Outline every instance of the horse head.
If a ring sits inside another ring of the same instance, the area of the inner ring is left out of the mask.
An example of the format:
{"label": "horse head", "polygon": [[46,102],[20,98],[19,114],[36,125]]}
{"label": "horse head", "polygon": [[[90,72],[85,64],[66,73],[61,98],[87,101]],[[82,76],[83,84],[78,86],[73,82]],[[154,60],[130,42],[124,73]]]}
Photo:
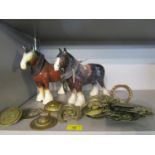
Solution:
{"label": "horse head", "polygon": [[54,69],[57,71],[63,69],[68,65],[69,57],[69,53],[68,53],[66,48],[63,49],[65,50],[63,50],[59,48],[59,54],[57,56],[56,60],[54,64]]}
{"label": "horse head", "polygon": [[31,61],[32,61],[35,56],[36,56],[37,52],[34,47],[32,48],[27,48],[23,46],[24,52],[22,59],[20,63],[20,66],[22,70],[26,70],[27,68],[27,64]]}

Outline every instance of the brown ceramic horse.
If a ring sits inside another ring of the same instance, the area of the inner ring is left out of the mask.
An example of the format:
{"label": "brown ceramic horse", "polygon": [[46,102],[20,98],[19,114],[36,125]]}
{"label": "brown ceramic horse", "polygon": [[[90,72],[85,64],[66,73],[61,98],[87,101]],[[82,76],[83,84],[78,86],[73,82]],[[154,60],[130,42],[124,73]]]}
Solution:
{"label": "brown ceramic horse", "polygon": [[65,48],[63,52],[61,49],[59,49],[60,51],[54,64],[54,69],[61,72],[61,78],[66,81],[72,93],[68,101],[69,104],[74,104],[77,106],[83,106],[85,103],[85,98],[82,92],[82,87],[87,84],[92,84],[93,86],[93,88],[90,93],[91,96],[95,96],[98,95],[98,88],[96,84],[99,84],[104,94],[109,95],[108,91],[105,88],[104,83],[104,79],[105,71],[103,66],[99,64],[91,64],[83,65],[78,61],[69,53],[68,53],[66,49]]}
{"label": "brown ceramic horse", "polygon": [[[27,65],[29,65],[31,69],[31,73],[32,77],[36,84],[38,89],[38,94],[36,100],[37,101],[43,101],[43,104],[47,104],[49,102],[53,100],[53,98],[52,94],[49,89],[49,82],[54,82],[61,81],[60,71],[55,71],[54,68],[53,64],[50,64],[45,60],[44,55],[43,55],[34,49],[35,48],[27,49],[26,47],[20,65],[21,69],[25,70],[27,69]],[[58,92],[59,94],[63,94],[64,93],[62,85]]]}

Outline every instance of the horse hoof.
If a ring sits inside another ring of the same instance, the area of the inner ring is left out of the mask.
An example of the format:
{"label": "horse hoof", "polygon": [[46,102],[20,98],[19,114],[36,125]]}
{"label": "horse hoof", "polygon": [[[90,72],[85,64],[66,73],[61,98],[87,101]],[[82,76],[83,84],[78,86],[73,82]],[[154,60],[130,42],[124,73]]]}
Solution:
{"label": "horse hoof", "polygon": [[98,92],[90,92],[89,96],[97,96],[98,94]]}
{"label": "horse hoof", "polygon": [[68,100],[68,104],[71,105],[71,104],[75,104],[76,98],[76,96],[77,98],[76,93],[72,93],[69,99]]}
{"label": "horse hoof", "polygon": [[54,100],[53,99],[51,100],[44,100],[43,103],[45,105],[50,102]]}
{"label": "horse hoof", "polygon": [[103,90],[103,95],[111,96],[110,95],[110,94],[108,90],[104,89]]}
{"label": "horse hoof", "polygon": [[93,88],[90,93],[89,95],[92,96],[97,96],[99,92],[98,87],[97,86],[93,86]]}
{"label": "horse hoof", "polygon": [[37,96],[36,99],[37,102],[39,102],[43,101],[44,98],[41,96]]}
{"label": "horse hoof", "polygon": [[68,105],[74,105],[76,103],[70,102],[68,102]]}
{"label": "horse hoof", "polygon": [[80,106],[81,107],[85,105],[86,104],[85,100],[81,101],[77,100],[75,103],[75,106]]}
{"label": "horse hoof", "polygon": [[64,95],[65,94],[64,90],[59,90],[58,93],[60,95]]}
{"label": "horse hoof", "polygon": [[81,103],[77,102],[76,101],[75,106],[82,107],[84,104],[85,106],[85,103]]}

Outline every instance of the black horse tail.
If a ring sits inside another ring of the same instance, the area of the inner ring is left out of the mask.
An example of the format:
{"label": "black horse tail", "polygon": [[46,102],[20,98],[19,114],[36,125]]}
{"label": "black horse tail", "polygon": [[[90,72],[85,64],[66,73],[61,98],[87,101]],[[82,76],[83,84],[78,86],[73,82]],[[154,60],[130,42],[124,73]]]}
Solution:
{"label": "black horse tail", "polygon": [[95,76],[96,82],[98,82],[102,88],[105,88],[104,80],[105,74],[105,69],[102,65],[96,64],[95,64],[93,68],[95,71]]}

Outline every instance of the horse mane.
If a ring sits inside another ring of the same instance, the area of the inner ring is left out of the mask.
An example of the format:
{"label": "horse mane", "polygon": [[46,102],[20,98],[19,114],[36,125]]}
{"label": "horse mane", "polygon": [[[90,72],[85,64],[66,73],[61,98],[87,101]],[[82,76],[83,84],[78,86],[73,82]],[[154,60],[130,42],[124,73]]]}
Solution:
{"label": "horse mane", "polygon": [[69,54],[69,57],[73,60],[77,61],[75,57],[69,53],[67,52],[66,52],[68,56]]}
{"label": "horse mane", "polygon": [[74,64],[78,63],[78,60],[73,56],[69,53],[67,52],[68,57],[69,55],[70,60],[69,61],[71,66],[74,66]]}
{"label": "horse mane", "polygon": [[76,66],[77,66],[78,62],[75,58],[75,57],[70,54],[71,53],[66,52],[66,56],[68,60],[68,64],[67,65],[64,69],[65,69],[65,72],[69,72],[73,70],[72,69]]}

